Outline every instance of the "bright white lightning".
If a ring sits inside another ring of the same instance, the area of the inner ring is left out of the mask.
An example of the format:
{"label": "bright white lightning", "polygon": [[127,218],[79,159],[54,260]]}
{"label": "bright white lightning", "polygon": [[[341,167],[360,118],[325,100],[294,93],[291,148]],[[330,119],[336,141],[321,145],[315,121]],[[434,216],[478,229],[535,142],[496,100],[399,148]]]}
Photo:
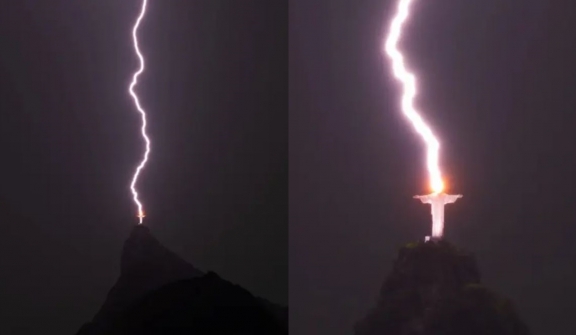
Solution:
{"label": "bright white lightning", "polygon": [[142,160],[135,171],[130,187],[133,195],[133,199],[138,208],[139,224],[142,224],[144,216],[143,206],[139,199],[138,193],[135,186],[141,171],[147,163],[150,150],[150,140],[146,133],[147,120],[145,111],[141,106],[139,99],[134,89],[138,82],[138,77],[145,71],[145,65],[144,58],[140,51],[137,35],[138,29],[146,13],[147,5],[148,0],[143,0],[140,14],[134,26],[132,31],[134,46],[135,50],[140,62],[140,67],[137,72],[133,75],[133,79],[129,87],[129,92],[133,99],[139,113],[141,114],[142,122],[141,132],[145,142],[145,152]]}
{"label": "bright white lightning", "polygon": [[391,60],[394,75],[403,84],[402,111],[412,123],[416,130],[423,138],[426,144],[427,150],[427,166],[430,179],[430,185],[433,192],[437,194],[443,191],[444,185],[439,165],[439,150],[440,146],[439,142],[428,125],[424,121],[414,106],[414,99],[416,95],[416,79],[414,75],[406,69],[404,62],[404,58],[397,45],[401,36],[403,26],[409,15],[409,8],[414,0],[399,0],[397,12],[391,24],[389,33],[384,46],[384,50]]}

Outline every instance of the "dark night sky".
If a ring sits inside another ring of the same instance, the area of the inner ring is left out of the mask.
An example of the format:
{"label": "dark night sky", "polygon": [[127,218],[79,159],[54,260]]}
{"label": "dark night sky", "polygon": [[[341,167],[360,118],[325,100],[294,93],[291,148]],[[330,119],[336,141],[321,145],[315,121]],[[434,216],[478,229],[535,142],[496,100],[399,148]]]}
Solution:
{"label": "dark night sky", "polygon": [[[486,285],[513,300],[519,312],[535,334],[575,335],[576,325],[572,312],[576,309],[576,207],[574,203],[576,160],[572,157],[576,139],[575,123],[576,88],[576,9],[555,1],[476,1],[448,0],[440,1],[418,1],[402,47],[407,52],[409,65],[420,74],[418,103],[443,141],[442,160],[450,191],[464,194],[464,198],[447,209],[447,239],[476,253]],[[430,210],[410,196],[427,192],[423,144],[399,111],[399,89],[380,53],[381,38],[392,14],[393,2],[384,0],[290,0],[290,153],[290,289],[291,331],[295,334],[351,334],[353,324],[373,306],[399,246],[429,234]]]}
{"label": "dark night sky", "polygon": [[[118,275],[121,248],[136,220],[127,184],[143,149],[139,135],[140,120],[126,91],[132,73],[138,66],[132,47],[130,31],[141,1],[69,1],[61,0],[43,1],[22,0],[5,2],[0,11],[0,186],[0,334],[72,334],[95,314]],[[223,1],[200,1],[152,0],[140,34],[149,69],[142,78],[138,90],[148,111],[153,147],[149,168],[143,173],[140,188],[148,213],[146,223],[160,241],[202,270],[211,270],[274,302],[287,303],[288,282],[287,245],[287,98],[288,77],[287,4],[263,0]]]}

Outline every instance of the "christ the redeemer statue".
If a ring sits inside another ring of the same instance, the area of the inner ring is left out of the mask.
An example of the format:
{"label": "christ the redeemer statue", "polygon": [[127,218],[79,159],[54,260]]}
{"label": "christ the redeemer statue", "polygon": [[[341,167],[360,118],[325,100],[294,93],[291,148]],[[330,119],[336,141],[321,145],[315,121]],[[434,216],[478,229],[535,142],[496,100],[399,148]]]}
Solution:
{"label": "christ the redeemer statue", "polygon": [[444,206],[447,204],[454,203],[458,199],[462,197],[462,195],[450,195],[443,193],[432,193],[432,194],[421,196],[414,196],[414,198],[419,199],[424,203],[431,205],[431,211],[433,224],[432,233],[432,239],[437,240],[441,239],[443,235],[444,225]]}

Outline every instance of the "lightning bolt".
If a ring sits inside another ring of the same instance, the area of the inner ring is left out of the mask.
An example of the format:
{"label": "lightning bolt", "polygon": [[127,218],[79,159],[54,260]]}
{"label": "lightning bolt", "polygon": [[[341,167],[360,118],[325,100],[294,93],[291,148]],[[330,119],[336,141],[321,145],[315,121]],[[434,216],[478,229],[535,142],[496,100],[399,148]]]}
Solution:
{"label": "lightning bolt", "polygon": [[145,152],[143,158],[137,167],[132,180],[130,187],[133,195],[133,199],[138,208],[138,212],[139,224],[142,224],[144,216],[143,206],[139,199],[139,197],[136,186],[140,173],[147,163],[150,150],[150,140],[146,133],[147,120],[145,110],[142,108],[138,97],[134,90],[135,86],[137,85],[139,76],[145,71],[145,65],[144,58],[140,50],[137,35],[138,29],[146,13],[147,5],[148,0],[143,0],[142,3],[141,11],[133,28],[132,35],[133,36],[134,48],[139,59],[140,67],[137,72],[134,73],[132,82],[129,87],[129,92],[133,99],[136,107],[138,111],[141,115],[142,121],[141,133],[145,143]]}
{"label": "lightning bolt", "polygon": [[417,93],[416,86],[416,79],[415,75],[407,70],[404,63],[404,58],[397,45],[402,34],[402,28],[408,18],[410,6],[414,0],[399,0],[396,14],[391,24],[389,32],[384,45],[384,51],[391,60],[393,72],[396,79],[403,84],[402,111],[413,125],[415,129],[422,137],[427,147],[427,167],[430,178],[430,185],[434,193],[439,193],[443,191],[444,185],[439,165],[439,154],[440,144],[430,128],[423,119],[418,111],[414,108],[414,99]]}

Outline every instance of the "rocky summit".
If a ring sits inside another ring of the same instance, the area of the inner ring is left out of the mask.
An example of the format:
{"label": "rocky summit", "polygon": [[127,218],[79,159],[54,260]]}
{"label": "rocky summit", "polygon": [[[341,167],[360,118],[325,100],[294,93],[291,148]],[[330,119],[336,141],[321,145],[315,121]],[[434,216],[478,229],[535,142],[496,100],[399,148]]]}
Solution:
{"label": "rocky summit", "polygon": [[412,242],[401,248],[394,264],[392,272],[384,282],[376,305],[365,318],[359,321],[354,328],[356,335],[491,335],[528,335],[529,331],[516,313],[510,301],[499,296],[482,285],[480,273],[474,255],[444,241]]}
{"label": "rocky summit", "polygon": [[223,334],[287,334],[287,308],[276,305],[254,296],[246,290],[221,278],[213,272],[205,274],[194,267],[160,244],[145,226],[136,226],[125,243],[121,257],[121,270],[119,278],[110,291],[103,305],[92,320],[81,328],[77,335],[120,335]]}

